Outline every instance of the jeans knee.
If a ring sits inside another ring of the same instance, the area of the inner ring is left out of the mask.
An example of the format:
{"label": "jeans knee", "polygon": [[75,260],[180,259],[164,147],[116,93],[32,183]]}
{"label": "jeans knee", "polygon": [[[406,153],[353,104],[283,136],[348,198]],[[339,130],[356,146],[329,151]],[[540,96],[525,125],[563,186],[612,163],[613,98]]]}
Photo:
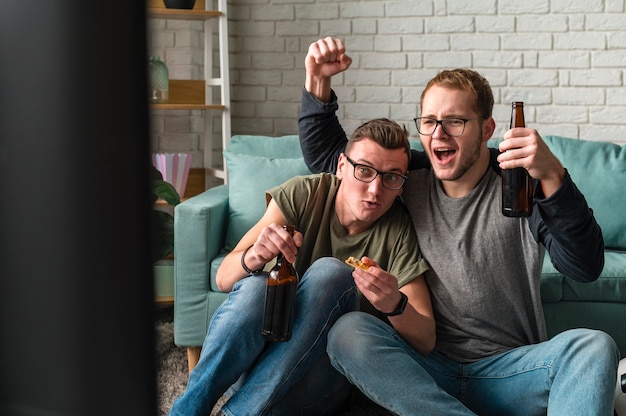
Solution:
{"label": "jeans knee", "polygon": [[311,267],[320,267],[324,269],[327,268],[335,268],[340,266],[345,267],[347,267],[342,261],[334,257],[320,257],[312,263]]}
{"label": "jeans knee", "polygon": [[610,366],[616,366],[619,360],[620,352],[614,339],[604,331],[587,329],[585,330],[588,334],[589,339],[589,345],[590,354],[594,355],[605,356],[607,360],[611,361]]}
{"label": "jeans knee", "polygon": [[556,336],[564,336],[569,338],[570,347],[570,351],[575,354],[580,352],[580,356],[586,357],[597,364],[604,363],[609,368],[617,366],[620,354],[616,343],[612,337],[603,331],[592,329],[582,328],[578,328],[563,332]]}
{"label": "jeans knee", "polygon": [[224,316],[237,316],[237,321],[255,321],[262,310],[265,298],[266,284],[266,275],[250,276],[235,283],[232,290],[228,295],[227,299],[219,306],[213,317]]}
{"label": "jeans knee", "polygon": [[582,340],[587,346],[590,350],[594,352],[603,351],[610,351],[616,349],[616,344],[612,337],[603,331],[591,329],[586,329],[582,328],[573,330]]}
{"label": "jeans knee", "polygon": [[332,274],[351,275],[351,268],[342,261],[336,258],[332,257],[321,257],[313,262],[307,271],[313,271],[317,274]]}
{"label": "jeans knee", "polygon": [[314,285],[321,290],[328,291],[340,291],[342,292],[355,286],[351,271],[349,267],[341,261],[335,258],[329,257],[324,257],[315,261],[307,270],[303,278],[307,280],[307,285]]}
{"label": "jeans knee", "polygon": [[267,274],[258,274],[256,275],[251,275],[243,279],[241,279],[234,284],[231,293],[239,292],[242,293],[246,292],[255,293],[263,292],[266,286]]}
{"label": "jeans knee", "polygon": [[361,353],[364,348],[367,353],[369,336],[368,330],[363,327],[368,326],[368,319],[372,318],[376,318],[363,312],[350,312],[340,317],[330,330],[328,336],[327,351],[332,360],[339,359],[344,356],[363,356]]}

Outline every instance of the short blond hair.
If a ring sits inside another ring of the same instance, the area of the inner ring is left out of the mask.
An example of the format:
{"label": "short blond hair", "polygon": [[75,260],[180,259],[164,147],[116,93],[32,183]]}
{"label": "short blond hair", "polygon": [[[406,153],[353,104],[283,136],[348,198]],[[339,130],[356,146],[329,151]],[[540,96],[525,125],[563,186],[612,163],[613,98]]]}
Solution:
{"label": "short blond hair", "polygon": [[481,117],[486,119],[492,116],[494,101],[493,93],[489,83],[484,77],[477,72],[469,69],[459,69],[445,70],[440,72],[433,78],[429,81],[421,95],[420,104],[421,109],[426,92],[432,87],[436,85],[446,88],[471,92],[475,98],[475,106],[478,113]]}

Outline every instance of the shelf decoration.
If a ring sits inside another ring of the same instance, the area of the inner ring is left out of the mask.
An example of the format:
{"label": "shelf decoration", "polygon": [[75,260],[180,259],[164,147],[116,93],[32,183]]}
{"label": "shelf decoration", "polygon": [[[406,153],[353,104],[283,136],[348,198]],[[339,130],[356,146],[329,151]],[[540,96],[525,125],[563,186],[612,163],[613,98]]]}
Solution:
{"label": "shelf decoration", "polygon": [[157,170],[159,170],[163,176],[163,180],[173,185],[181,198],[184,196],[192,160],[192,153],[153,153],[152,156],[153,164]]}
{"label": "shelf decoration", "polygon": [[169,72],[165,63],[157,56],[151,56],[149,59],[150,94],[149,98],[151,103],[157,103],[162,104],[168,102],[169,94]]}
{"label": "shelf decoration", "polygon": [[165,3],[166,8],[173,9],[193,9],[193,8],[195,4],[196,0],[164,0],[164,5]]}

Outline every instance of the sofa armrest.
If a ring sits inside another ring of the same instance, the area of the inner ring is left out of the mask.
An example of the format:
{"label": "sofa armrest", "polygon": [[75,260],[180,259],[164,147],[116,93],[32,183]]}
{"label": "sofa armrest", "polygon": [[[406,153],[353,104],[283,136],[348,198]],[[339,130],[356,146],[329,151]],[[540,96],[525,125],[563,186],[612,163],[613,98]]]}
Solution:
{"label": "sofa armrest", "polygon": [[180,346],[188,346],[187,342],[193,335],[205,332],[208,325],[207,299],[210,289],[210,269],[212,259],[217,256],[224,245],[227,224],[228,210],[228,185],[222,185],[210,189],[181,203],[174,208],[174,321],[175,343]]}

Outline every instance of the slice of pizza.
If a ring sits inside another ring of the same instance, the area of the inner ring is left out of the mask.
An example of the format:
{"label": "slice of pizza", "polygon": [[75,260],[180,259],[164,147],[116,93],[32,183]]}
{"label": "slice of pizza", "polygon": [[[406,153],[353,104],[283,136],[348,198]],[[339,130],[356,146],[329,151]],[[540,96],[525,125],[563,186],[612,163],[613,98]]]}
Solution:
{"label": "slice of pizza", "polygon": [[367,271],[369,268],[369,266],[360,260],[352,256],[345,260],[346,261],[344,262],[353,267],[357,267],[363,270]]}

